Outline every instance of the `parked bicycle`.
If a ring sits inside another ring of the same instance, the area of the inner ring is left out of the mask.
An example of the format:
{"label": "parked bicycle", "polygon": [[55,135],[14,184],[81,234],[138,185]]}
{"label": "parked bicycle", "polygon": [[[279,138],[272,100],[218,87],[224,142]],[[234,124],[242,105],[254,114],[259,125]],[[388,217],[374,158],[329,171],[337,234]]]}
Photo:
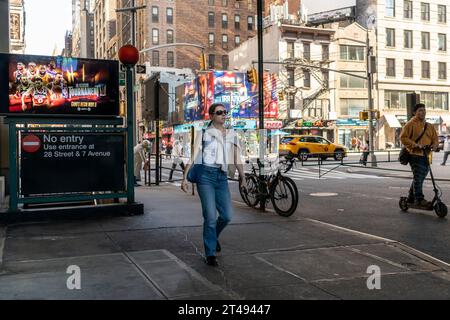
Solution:
{"label": "parked bicycle", "polygon": [[[292,215],[297,209],[299,199],[297,186],[294,181],[290,178],[282,175],[281,171],[283,167],[283,173],[286,173],[291,170],[295,162],[295,159],[288,159],[280,161],[280,165],[277,169],[276,173],[273,173],[266,175],[259,176],[259,169],[264,168],[264,164],[257,159],[258,168],[256,168],[252,162],[252,173],[246,173],[246,189],[240,189],[241,197],[248,206],[255,208],[262,203],[266,206],[270,200],[276,212],[281,216],[287,217]],[[246,163],[250,163],[248,160]]]}

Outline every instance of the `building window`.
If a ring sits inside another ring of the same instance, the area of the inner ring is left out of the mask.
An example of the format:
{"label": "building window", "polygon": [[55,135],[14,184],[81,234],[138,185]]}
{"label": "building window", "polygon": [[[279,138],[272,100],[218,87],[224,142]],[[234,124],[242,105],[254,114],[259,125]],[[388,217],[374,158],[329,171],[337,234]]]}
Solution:
{"label": "building window", "polygon": [[228,5],[228,0],[222,0],[222,6],[227,7]]}
{"label": "building window", "polygon": [[287,75],[289,87],[290,86],[292,87],[295,86],[295,70],[293,69],[287,69]]}
{"label": "building window", "polygon": [[444,62],[439,62],[438,65],[438,78],[441,80],[446,80],[447,78],[447,64]]}
{"label": "building window", "polygon": [[422,61],[421,63],[421,67],[422,71],[421,74],[423,79],[429,79],[430,77],[430,62],[428,61]]}
{"label": "building window", "polygon": [[170,67],[174,67],[174,52],[172,51],[168,51],[167,54],[167,66]]}
{"label": "building window", "polygon": [[303,57],[304,59],[309,61],[311,58],[311,46],[309,42],[304,42],[303,45]]}
{"label": "building window", "polygon": [[222,14],[222,28],[226,29],[227,27],[228,29],[228,15],[226,14]]}
{"label": "building window", "polygon": [[448,110],[448,93],[438,92],[420,92],[420,94],[421,102],[425,104],[427,108],[427,109]]}
{"label": "building window", "polygon": [[447,45],[446,34],[438,34],[438,51],[447,51]]}
{"label": "building window", "polygon": [[215,67],[215,55],[213,54],[209,54],[208,59],[209,69],[214,69]]}
{"label": "building window", "polygon": [[210,27],[214,27],[215,23],[214,18],[215,18],[214,16],[214,12],[208,12],[208,26]]}
{"label": "building window", "polygon": [[248,31],[253,31],[254,29],[254,20],[253,16],[248,16],[247,21],[248,27]]}
{"label": "building window", "polygon": [[212,46],[215,44],[215,34],[213,33],[209,33],[208,38],[209,45]]}
{"label": "building window", "polygon": [[447,21],[447,17],[446,13],[447,7],[446,5],[438,5],[438,22],[441,23],[446,23]]}
{"label": "building window", "polygon": [[240,36],[239,35],[235,35],[235,45],[236,47],[240,45],[241,41],[240,40]]}
{"label": "building window", "polygon": [[322,61],[328,61],[329,59],[329,45],[322,45]]}
{"label": "building window", "polygon": [[167,43],[173,43],[174,41],[174,35],[173,30],[167,30]]}
{"label": "building window", "polygon": [[295,57],[295,42],[289,42],[288,40],[287,45],[287,58],[290,59],[294,59]]}
{"label": "building window", "polygon": [[311,86],[311,74],[309,70],[305,69],[303,69],[303,76],[304,76],[303,80],[303,84],[305,88],[310,88]]}
{"label": "building window", "polygon": [[228,55],[223,55],[222,58],[222,66],[223,70],[227,70],[229,66],[229,62]]}
{"label": "building window", "polygon": [[240,28],[240,15],[235,15],[234,19],[235,25],[235,29],[239,30]]}
{"label": "building window", "polygon": [[412,19],[413,17],[413,2],[410,0],[404,0],[404,18],[407,19]]}
{"label": "building window", "polygon": [[235,1],[235,7],[236,9],[240,9],[240,1]]}
{"label": "building window", "polygon": [[386,46],[389,47],[395,47],[395,29],[390,28],[386,28]]}
{"label": "building window", "polygon": [[395,59],[386,58],[386,75],[390,77],[395,77],[396,74],[395,69]]}
{"label": "building window", "polygon": [[249,11],[253,10],[253,0],[249,0],[247,1],[248,3],[248,9]]}
{"label": "building window", "polygon": [[384,93],[385,99],[385,107],[386,107],[390,109],[405,109],[407,104],[407,94],[412,92],[404,91],[397,91],[385,90],[385,95]]}
{"label": "building window", "polygon": [[340,115],[343,116],[348,116],[354,118],[358,118],[359,116],[359,112],[366,110],[368,107],[368,99],[340,99]]}
{"label": "building window", "polygon": [[159,30],[155,28],[153,28],[152,31],[152,44],[157,45],[159,44]]}
{"label": "building window", "polygon": [[152,51],[152,66],[158,66],[160,65],[159,58],[159,51]]}
{"label": "building window", "polygon": [[214,4],[214,0],[208,0],[208,5],[213,6]]}
{"label": "building window", "polygon": [[228,49],[228,37],[225,33],[223,36],[222,34],[222,48],[224,49]]}
{"label": "building window", "polygon": [[430,48],[430,33],[428,32],[421,32],[421,44],[422,42],[421,48],[425,50],[429,50]]}
{"label": "building window", "polygon": [[413,60],[404,60],[404,77],[407,78],[413,78]]}
{"label": "building window", "polygon": [[[341,74],[340,77],[340,86],[341,88],[345,88],[360,89],[367,88],[367,80],[361,79],[363,78],[354,77],[349,75]],[[352,72],[350,73],[362,76],[366,76],[366,73],[360,72]]]}
{"label": "building window", "polygon": [[159,21],[159,8],[156,6],[152,6],[152,22],[154,23],[158,23]]}
{"label": "building window", "polygon": [[340,48],[340,58],[341,60],[360,61],[364,61],[365,59],[364,55],[365,53],[365,48],[360,46],[355,46],[341,45]]}
{"label": "building window", "polygon": [[173,8],[167,8],[166,11],[166,19],[168,24],[173,24]]}
{"label": "building window", "polygon": [[425,21],[429,21],[430,19],[430,5],[431,4],[422,2],[421,5],[421,20]]}
{"label": "building window", "polygon": [[413,31],[411,30],[405,30],[404,33],[404,48],[413,48]]}
{"label": "building window", "polygon": [[386,0],[386,4],[385,6],[386,12],[386,16],[389,17],[395,17],[395,0]]}

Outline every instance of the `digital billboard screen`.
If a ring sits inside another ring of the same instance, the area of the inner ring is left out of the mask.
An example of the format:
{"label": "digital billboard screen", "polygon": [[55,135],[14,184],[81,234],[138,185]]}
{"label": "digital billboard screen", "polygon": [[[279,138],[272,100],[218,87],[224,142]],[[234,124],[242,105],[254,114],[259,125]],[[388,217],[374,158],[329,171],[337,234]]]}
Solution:
{"label": "digital billboard screen", "polygon": [[70,115],[111,116],[119,116],[118,61],[85,59],[78,58],[7,54],[0,54],[0,88],[1,92],[0,113],[8,115],[35,115],[39,114],[46,115],[51,114],[63,116]]}

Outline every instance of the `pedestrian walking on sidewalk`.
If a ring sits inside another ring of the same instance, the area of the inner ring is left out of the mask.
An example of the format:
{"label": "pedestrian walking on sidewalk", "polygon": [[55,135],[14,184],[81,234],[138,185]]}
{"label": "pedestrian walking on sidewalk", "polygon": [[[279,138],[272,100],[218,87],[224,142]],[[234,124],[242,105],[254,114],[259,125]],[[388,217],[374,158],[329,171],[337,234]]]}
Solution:
{"label": "pedestrian walking on sidewalk", "polygon": [[362,150],[363,150],[360,160],[361,161],[359,162],[365,166],[367,165],[367,161],[369,154],[369,141],[367,140],[363,146]]}
{"label": "pedestrian walking on sidewalk", "polygon": [[447,159],[450,153],[450,134],[446,136],[446,139],[445,139],[443,148],[444,154],[443,162],[440,164],[445,167]]}
{"label": "pedestrian walking on sidewalk", "polygon": [[416,206],[427,208],[431,205],[431,202],[425,200],[423,192],[423,183],[429,171],[428,154],[424,151],[424,147],[430,146],[433,151],[437,150],[439,141],[436,131],[433,126],[428,124],[425,119],[426,113],[426,109],[424,104],[418,104],[413,108],[414,116],[403,128],[401,134],[401,141],[402,143],[410,154],[410,158],[409,163],[411,167],[413,175],[413,180],[409,191],[408,202],[414,202]]}
{"label": "pedestrian walking on sidewalk", "polygon": [[138,144],[134,147],[134,168],[135,186],[139,186],[141,185],[137,183],[142,180],[141,179],[141,172],[143,164],[144,163],[146,162],[146,158],[145,151],[148,151],[150,146],[150,142],[148,140],[144,140],[144,141]]}
{"label": "pedestrian walking on sidewalk", "polygon": [[216,252],[221,252],[221,247],[218,240],[221,233],[230,222],[232,218],[233,212],[231,202],[231,196],[228,184],[227,174],[233,179],[237,168],[239,175],[239,187],[243,187],[244,175],[243,164],[240,151],[240,145],[237,134],[234,130],[224,128],[227,112],[225,106],[219,103],[211,104],[209,114],[211,121],[208,127],[200,133],[196,133],[193,156],[187,165],[184,174],[184,178],[180,188],[186,193],[188,189],[188,184],[187,177],[190,169],[193,164],[199,165],[192,168],[199,168],[198,178],[196,184],[202,207],[202,211],[204,219],[203,230],[203,239],[205,251],[205,262],[211,266],[217,266]]}
{"label": "pedestrian walking on sidewalk", "polygon": [[181,135],[180,138],[176,140],[175,141],[173,147],[172,153],[173,159],[172,168],[170,172],[169,179],[169,181],[171,181],[173,177],[173,173],[177,166],[179,164],[184,174],[185,166],[182,158],[184,154],[183,147],[183,138]]}

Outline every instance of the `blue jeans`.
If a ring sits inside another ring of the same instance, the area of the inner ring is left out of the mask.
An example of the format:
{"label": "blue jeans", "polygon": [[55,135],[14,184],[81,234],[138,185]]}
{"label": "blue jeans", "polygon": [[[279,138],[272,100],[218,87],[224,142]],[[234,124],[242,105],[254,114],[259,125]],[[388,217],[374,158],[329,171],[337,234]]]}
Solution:
{"label": "blue jeans", "polygon": [[420,200],[424,199],[423,188],[423,183],[425,179],[428,174],[429,170],[428,160],[426,156],[416,156],[412,155],[410,160],[410,164],[413,174],[413,181],[410,188],[409,195],[410,198],[414,197],[416,200]]}
{"label": "blue jeans", "polygon": [[[228,186],[227,175],[219,168],[204,166],[199,182],[197,184],[198,193],[201,201],[204,220],[203,231],[203,238],[206,256],[215,256],[217,241],[220,234],[226,226],[231,220],[233,214],[231,202],[231,195]],[[216,209],[218,211],[219,215],[217,219]]]}

